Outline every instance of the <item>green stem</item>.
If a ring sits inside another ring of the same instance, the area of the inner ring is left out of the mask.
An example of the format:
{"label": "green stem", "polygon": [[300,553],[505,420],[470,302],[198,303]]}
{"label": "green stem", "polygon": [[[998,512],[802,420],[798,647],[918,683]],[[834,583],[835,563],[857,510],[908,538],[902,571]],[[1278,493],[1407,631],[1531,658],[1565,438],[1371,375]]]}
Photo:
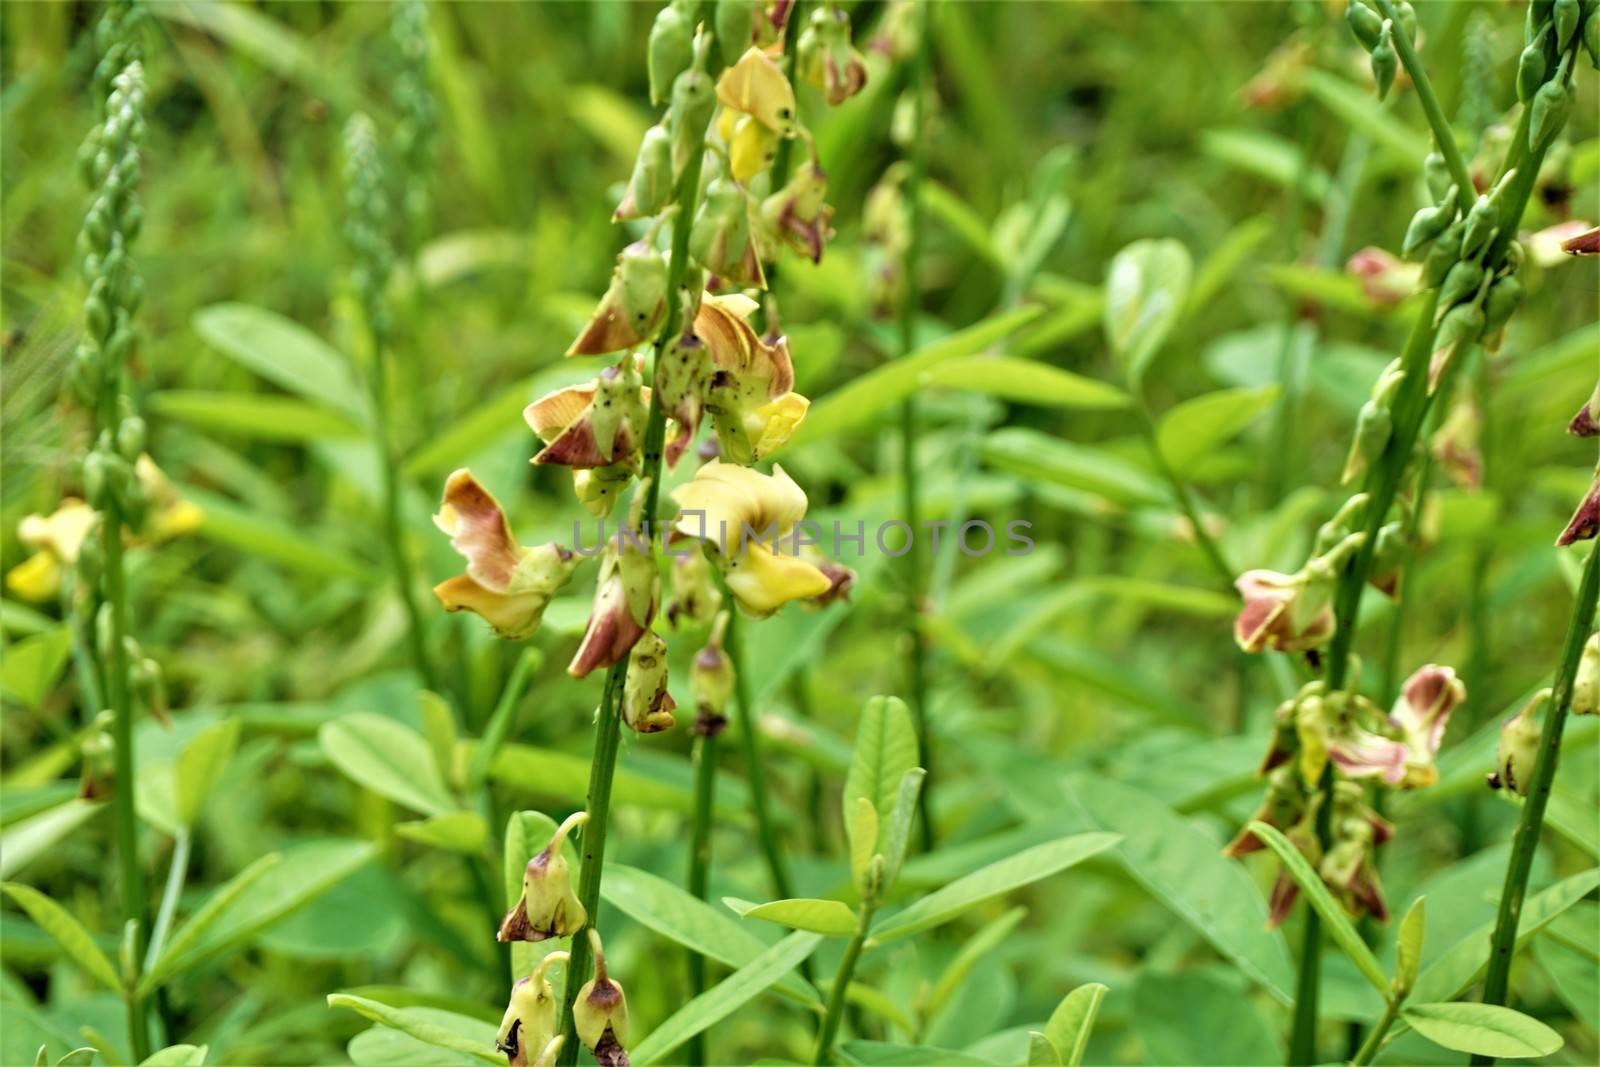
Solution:
{"label": "green stem", "polygon": [[184,888],[193,838],[188,830],[183,830],[174,840],[174,848],[167,879],[144,959],[144,968],[148,969],[161,952],[175,915],[178,902]]}
{"label": "green stem", "polygon": [[[916,452],[918,425],[916,400],[913,393],[902,402],[900,422],[900,456],[903,518],[910,531],[906,561],[907,600],[905,630],[909,641],[908,682],[922,765],[929,773],[918,799],[921,842],[924,852],[934,848],[936,830],[930,806],[935,764],[927,703],[927,649],[921,621],[927,595],[926,564],[918,531],[920,526],[920,493]],[[918,264],[922,244],[920,190],[926,174],[925,129],[930,61],[929,14],[931,0],[923,0],[918,9],[918,43],[909,74],[909,88],[913,101],[913,138],[909,157],[910,169],[903,191],[909,236],[902,264],[904,288],[898,314],[900,354],[903,359],[915,349],[915,327],[922,297]]]}
{"label": "green stem", "polygon": [[1471,210],[1476,194],[1469,170],[1457,146],[1453,128],[1444,114],[1427,73],[1408,36],[1404,31],[1392,0],[1377,0],[1382,14],[1393,23],[1392,39],[1400,59],[1412,81],[1415,92],[1434,134],[1435,142],[1446,163],[1457,189],[1457,196],[1463,214]]}
{"label": "green stem", "polygon": [[1141,396],[1136,403],[1141,430],[1145,438],[1158,471],[1171,488],[1178,504],[1194,531],[1195,540],[1223,585],[1231,590],[1238,573],[1225,558],[1220,547],[1205,526],[1188,486],[1169,463],[1160,448],[1154,421]]}
{"label": "green stem", "polygon": [[484,787],[493,759],[510,731],[515,709],[530,681],[532,673],[543,657],[535,648],[525,648],[519,656],[510,678],[503,689],[469,765],[467,779],[467,793],[476,795]]}
{"label": "green stem", "polygon": [[831,986],[824,1019],[814,1047],[812,1063],[819,1066],[828,1062],[846,1006],[846,995],[855,969],[866,943],[875,906],[862,903],[857,929],[846,948]]}
{"label": "green stem", "polygon": [[[688,892],[699,900],[707,899],[712,850],[712,827],[717,766],[716,740],[722,724],[718,722],[697,723],[692,755],[694,771],[694,802],[688,880]],[[707,988],[706,959],[699,951],[689,950],[690,998],[698,996]],[[706,1034],[701,1030],[686,1045],[687,1062],[695,1067],[706,1063]]]}
{"label": "green stem", "polygon": [[738,710],[738,729],[746,765],[752,806],[761,847],[777,899],[786,899],[793,896],[790,880],[771,820],[767,783],[766,767],[761,751],[758,717],[751,695],[742,646],[742,636],[738,614],[736,610],[729,612],[725,636],[725,651],[732,665],[735,679],[735,700]]}
{"label": "green stem", "polygon": [[[1510,969],[1515,951],[1520,915],[1560,755],[1562,735],[1571,704],[1576,674],[1585,643],[1594,627],[1597,599],[1600,595],[1600,544],[1590,550],[1581,578],[1549,706],[1546,711],[1540,737],[1539,754],[1513,840],[1512,852],[1502,889],[1482,999],[1485,1004],[1505,1006],[1508,999]],[[1491,1064],[1494,1058],[1473,1056],[1472,1063]]]}
{"label": "green stem", "polygon": [[1350,1062],[1352,1067],[1360,1067],[1370,1063],[1381,1048],[1385,1037],[1399,1014],[1400,1004],[1398,998],[1391,996],[1386,999],[1384,1011],[1376,1024],[1367,1035],[1365,1040]]}

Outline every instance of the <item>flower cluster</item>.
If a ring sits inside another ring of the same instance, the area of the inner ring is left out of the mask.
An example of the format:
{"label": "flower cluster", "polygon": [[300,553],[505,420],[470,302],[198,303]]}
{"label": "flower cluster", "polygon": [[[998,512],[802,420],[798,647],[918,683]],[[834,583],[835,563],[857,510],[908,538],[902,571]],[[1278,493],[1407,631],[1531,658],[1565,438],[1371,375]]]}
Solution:
{"label": "flower cluster", "polygon": [[[655,628],[662,598],[654,513],[664,478],[691,452],[706,462],[668,493],[681,511],[670,525],[673,539],[699,550],[676,551],[668,622],[706,624],[719,617],[724,587],[742,612],[761,618],[796,600],[820,605],[847,592],[854,575],[814,553],[781,550],[808,509],[805,492],[779,467],[769,475],[753,468],[782,448],[805,418],[810,402],[795,390],[794,363],[769,301],[764,316],[756,298],[784,247],[818,262],[832,235],[827,179],[801,118],[788,69],[836,105],[862,89],[868,68],[851,43],[848,16],[830,4],[820,5],[791,33],[789,0],[672,0],[657,14],[647,46],[651,101],[666,105],[660,121],[647,130],[613,220],[637,229],[618,255],[606,291],[564,355],[606,361],[590,380],[539,397],[523,413],[539,444],[531,462],[571,469],[577,500],[594,517],[607,517],[631,489],[626,521],[600,554],[590,618],[567,671],[580,679],[603,667],[611,673],[604,710],[641,735],[673,727],[676,704],[668,689],[667,644]],[[570,582],[583,557],[559,544],[518,545],[500,503],[468,471],[451,474],[435,522],[466,560],[466,571],[434,588],[445,609],[479,614],[504,638],[524,641],[536,633],[547,605]],[[590,915],[572,889],[561,846],[577,815],[529,862],[521,899],[500,927],[502,941],[590,935],[597,967],[573,1007],[577,1036],[603,1063],[625,1063],[626,1009],[620,986],[607,977]],[[518,984],[498,1043],[514,1064],[552,1057],[541,973]],[[721,646],[724,618],[694,662],[697,731],[719,730],[735,670]],[[775,170],[790,141],[806,147],[792,174]],[[573,967],[580,970],[587,942],[577,942]]]}

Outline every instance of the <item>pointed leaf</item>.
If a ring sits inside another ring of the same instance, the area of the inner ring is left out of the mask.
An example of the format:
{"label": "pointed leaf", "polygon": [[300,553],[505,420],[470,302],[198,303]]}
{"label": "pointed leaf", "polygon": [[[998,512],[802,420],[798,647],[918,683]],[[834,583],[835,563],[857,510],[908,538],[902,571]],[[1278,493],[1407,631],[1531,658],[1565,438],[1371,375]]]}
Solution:
{"label": "pointed leaf", "polygon": [[139,1067],[202,1067],[207,1056],[208,1045],[177,1044],[158,1050],[142,1061]]}
{"label": "pointed leaf", "polygon": [[1017,403],[1073,410],[1113,410],[1128,407],[1132,401],[1128,394],[1114,385],[1072,373],[1054,366],[1025,359],[996,356],[973,356],[938,365],[924,374],[923,384],[979,392]]}
{"label": "pointed leaf", "polygon": [[882,833],[881,816],[893,810],[901,779],[905,773],[917,765],[918,758],[916,734],[909,709],[899,698],[878,696],[868,700],[860,717],[851,766],[846,779],[843,797],[844,812],[854,814],[858,798],[867,799],[880,819],[874,821],[875,838],[867,854],[880,851],[878,841]]}
{"label": "pointed leaf", "polygon": [[1455,1051],[1496,1058],[1519,1058],[1547,1056],[1559,1051],[1564,1043],[1560,1034],[1540,1021],[1513,1009],[1494,1005],[1459,1003],[1415,1004],[1403,1008],[1402,1016],[1416,1031],[1437,1044]]}
{"label": "pointed leaf", "polygon": [[366,423],[365,393],[358,385],[348,360],[304,327],[268,309],[237,303],[223,303],[206,307],[195,314],[193,322],[197,332],[215,348],[271,382]]}
{"label": "pointed leaf", "polygon": [[1080,1067],[1101,1004],[1109,988],[1100,983],[1087,983],[1073,990],[1057,1007],[1046,1024],[1044,1032],[1061,1054],[1063,1067]]}
{"label": "pointed leaf", "polygon": [[236,749],[240,730],[240,720],[230,718],[221,721],[201,731],[184,746],[178,756],[175,769],[176,813],[181,824],[188,829],[193,827],[212,791],[221,779]]}
{"label": "pointed leaf", "polygon": [[748,919],[763,919],[796,929],[831,936],[847,937],[855,933],[858,925],[855,912],[848,906],[836,900],[809,898],[793,898],[761,904],[743,911],[742,916]]}
{"label": "pointed leaf", "polygon": [[426,815],[444,814],[456,807],[439,775],[426,741],[414,730],[390,718],[370,712],[356,712],[322,724],[318,734],[323,751],[341,771],[358,783],[400,804]]}
{"label": "pointed leaf", "polygon": [[1106,284],[1105,329],[1108,343],[1121,362],[1135,391],[1139,389],[1151,363],[1165,342],[1185,303],[1192,273],[1192,261],[1186,248],[1174,239],[1140,240],[1119,251],[1112,260]]}
{"label": "pointed leaf", "polygon": [[976,965],[1007,938],[1027,913],[1027,909],[1019,906],[1011,909],[973,935],[961,948],[941,975],[928,996],[922,1014],[928,1018],[934,1018],[971,973]]}
{"label": "pointed leaf", "polygon": [[918,811],[918,801],[926,772],[922,767],[914,767],[901,776],[894,806],[889,823],[882,837],[882,851],[886,864],[884,893],[896,886],[908,845],[911,827]]}
{"label": "pointed leaf", "polygon": [[90,976],[114,992],[122,992],[122,984],[115,967],[94,941],[91,935],[71,913],[44,893],[26,884],[8,882],[0,886],[44,932],[57,942],[68,957]]}
{"label": "pointed leaf", "polygon": [[1062,1062],[1058,1051],[1045,1035],[1037,1031],[1030,1031],[1027,1059],[1027,1067],[1061,1067]]}
{"label": "pointed leaf", "polygon": [[71,630],[63,626],[8,644],[0,661],[0,692],[31,709],[37,709],[59,677],[70,656],[71,644]]}
{"label": "pointed leaf", "polygon": [[1158,445],[1165,459],[1180,474],[1185,473],[1246,427],[1274,403],[1279,393],[1277,384],[1259,387],[1221,390],[1184,402],[1165,414],[1157,425]]}
{"label": "pointed leaf", "polygon": [[1413,988],[1420,970],[1426,920],[1426,897],[1419,897],[1408,909],[1400,925],[1397,940],[1397,957],[1395,981],[1395,989],[1403,996]]}
{"label": "pointed leaf", "polygon": [[399,823],[394,829],[399,835],[420,843],[468,855],[474,855],[482,851],[488,842],[488,827],[481,815],[474,811],[458,810],[430,817],[426,819]]}
{"label": "pointed leaf", "polygon": [[440,1014],[435,1012],[425,1016],[416,1008],[396,1008],[367,998],[341,993],[327,995],[328,1006],[347,1008],[383,1025],[399,1031],[430,1045],[471,1056],[476,1059],[503,1067],[504,1057],[494,1051],[493,1024],[460,1016],[463,1025],[458,1028],[445,1026],[436,1021]]}

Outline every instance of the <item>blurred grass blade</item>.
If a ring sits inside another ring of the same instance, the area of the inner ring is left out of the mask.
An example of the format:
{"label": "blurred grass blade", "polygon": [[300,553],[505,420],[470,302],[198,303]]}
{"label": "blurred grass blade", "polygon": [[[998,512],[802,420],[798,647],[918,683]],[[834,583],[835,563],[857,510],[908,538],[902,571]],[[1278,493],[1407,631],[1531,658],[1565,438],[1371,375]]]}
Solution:
{"label": "blurred grass blade", "polygon": [[122,982],[109,958],[100,950],[89,933],[74,916],[50,897],[31,886],[19,883],[8,882],[0,886],[27,914],[34,922],[58,944],[70,959],[91,977],[116,994],[122,990]]}
{"label": "blurred grass blade", "polygon": [[395,1008],[377,1001],[344,993],[328,994],[326,999],[329,1006],[346,1008],[376,1022],[406,1034],[429,1045],[470,1056],[477,1060],[503,1066],[504,1058],[494,1050],[494,1024],[461,1017],[463,1024],[460,1029],[446,1027],[432,1020],[438,1018],[437,1013],[424,1017],[417,1008]]}

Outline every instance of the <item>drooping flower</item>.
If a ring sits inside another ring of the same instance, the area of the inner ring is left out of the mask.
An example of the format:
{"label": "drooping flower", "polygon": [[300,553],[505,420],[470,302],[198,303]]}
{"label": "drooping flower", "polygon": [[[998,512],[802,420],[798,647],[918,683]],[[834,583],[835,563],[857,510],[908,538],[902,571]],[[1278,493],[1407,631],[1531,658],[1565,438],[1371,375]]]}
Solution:
{"label": "drooping flower", "polygon": [[796,125],[796,105],[792,87],[776,61],[759,47],[751,46],[736,63],[724,70],[717,80],[716,97],[724,106],[751,116],[775,133],[784,137],[793,136]]}
{"label": "drooping flower", "polygon": [[602,944],[598,931],[590,928],[589,937],[593,951],[595,975],[580,988],[572,1009],[575,1028],[582,1043],[592,1051],[601,1067],[627,1067],[628,1062],[625,1050],[629,1020],[626,999],[622,986],[608,975]]}
{"label": "drooping flower", "polygon": [[763,223],[794,249],[814,261],[820,263],[826,241],[834,235],[831,227],[832,209],[826,203],[827,177],[814,156],[799,167],[784,187],[763,199],[761,210]]}
{"label": "drooping flower", "polygon": [[619,253],[610,284],[589,322],[567,351],[566,356],[601,355],[621,351],[651,340],[664,322],[666,308],[667,270],[665,258],[648,240],[641,240],[627,246]]}
{"label": "drooping flower", "polygon": [[531,548],[517,544],[499,502],[464,468],[449,475],[435,524],[451,538],[452,546],[467,559],[467,572],[437,584],[433,591],[447,611],[469,610],[483,618],[504,638],[523,641],[537,631],[549,601],[563,588],[581,560],[563,546],[553,543]]}
{"label": "drooping flower", "polygon": [[[1261,822],[1285,832],[1301,820],[1309,799],[1309,792],[1294,767],[1282,764],[1268,774],[1266,794],[1248,822]],[[1265,845],[1246,824],[1223,850],[1225,856],[1236,857],[1263,849]]]}
{"label": "drooping flower", "polygon": [[1395,705],[1384,724],[1387,732],[1376,732],[1351,723],[1336,731],[1329,744],[1329,756],[1348,778],[1378,777],[1391,786],[1408,789],[1425,787],[1437,781],[1435,762],[1451,713],[1466,697],[1465,687],[1452,667],[1430,664],[1418,669],[1405,683]]}
{"label": "drooping flower", "polygon": [[1335,786],[1331,827],[1331,841],[1317,868],[1320,877],[1352,917],[1368,915],[1380,922],[1388,920],[1388,910],[1378,877],[1374,851],[1393,836],[1393,827],[1364,803],[1360,787],[1351,782],[1337,782]]}
{"label": "drooping flower", "polygon": [[552,964],[567,961],[570,955],[562,950],[546,955],[531,975],[514,982],[507,1008],[496,1036],[496,1049],[507,1056],[508,1067],[536,1067],[554,1060],[549,1051],[552,1045],[559,1049],[561,1038],[557,1033],[557,1005],[553,987],[545,973]]}
{"label": "drooping flower", "polygon": [[796,46],[797,77],[821,90],[830,105],[840,104],[863,89],[869,76],[864,59],[852,44],[848,13],[830,4],[822,4],[815,8]]}
{"label": "drooping flower", "polygon": [[1254,653],[1269,649],[1286,652],[1304,651],[1318,647],[1333,636],[1336,624],[1331,604],[1332,583],[1305,570],[1293,575],[1262,569],[1246,571],[1234,583],[1244,600],[1244,606],[1236,618],[1234,629],[1236,641],[1244,652]]}
{"label": "drooping flower", "polygon": [[1382,248],[1370,246],[1357,251],[1346,263],[1346,272],[1358,278],[1368,299],[1380,305],[1391,306],[1400,302],[1415,290],[1422,273],[1421,264],[1402,261]]}
{"label": "drooping flower", "polygon": [[643,542],[628,529],[623,529],[608,541],[602,560],[590,619],[579,647],[568,668],[568,674],[581,679],[598,667],[610,667],[625,657],[648,629],[659,601],[659,577],[654,560]]}
{"label": "drooping flower", "polygon": [[19,597],[35,602],[45,601],[56,595],[61,585],[63,570],[76,564],[83,544],[98,524],[99,514],[85,502],[75,497],[66,497],[51,515],[29,514],[20,521],[17,532],[20,543],[34,551],[32,555],[9,571],[6,576],[6,586]]}
{"label": "drooping flower", "polygon": [[1592,437],[1600,435],[1600,383],[1597,383],[1596,388],[1589,398],[1569,422],[1567,430],[1572,435],[1582,437]]}
{"label": "drooping flower", "polygon": [[732,285],[765,287],[764,271],[750,233],[750,206],[748,194],[734,181],[718,178],[710,183],[693,222],[690,238],[690,251],[696,261],[713,275]]}
{"label": "drooping flower", "polygon": [[767,456],[785,443],[804,419],[810,401],[792,390],[794,373],[786,338],[780,337],[770,343],[761,339],[747,321],[757,303],[741,294],[715,296],[705,295],[695,321],[695,333],[705,341],[712,371],[705,388],[704,409],[711,416],[723,457],[735,463],[749,464]]}
{"label": "drooping flower", "polygon": [[1500,731],[1495,768],[1486,778],[1491,788],[1506,788],[1522,796],[1527,796],[1532,783],[1534,771],[1539,759],[1542,727],[1535,714],[1552,696],[1552,691],[1548,687],[1536,693],[1518,713],[1503,723]]}
{"label": "drooping flower", "polygon": [[573,935],[587,923],[587,911],[572,890],[569,864],[561,849],[571,830],[587,821],[587,813],[580,811],[569,816],[558,828],[544,849],[530,858],[525,869],[521,893],[516,903],[504,917],[495,938],[501,942],[523,941],[532,942]]}
{"label": "drooping flower", "polygon": [[1570,711],[1575,715],[1600,715],[1600,632],[1596,632],[1585,642],[1573,683]]}
{"label": "drooping flower", "polygon": [[735,670],[732,661],[723,648],[724,635],[730,617],[727,612],[719,612],[707,642],[696,654],[691,667],[691,689],[696,709],[695,733],[714,737],[726,725],[728,704],[733,695],[736,682]]}
{"label": "drooping flower", "polygon": [[641,382],[636,360],[626,356],[617,366],[608,368],[590,383],[559,389],[526,406],[524,419],[547,446],[534,457],[533,463],[561,465],[577,469],[591,469],[631,463],[643,438],[650,392]]}
{"label": "drooping flower", "polygon": [[681,509],[675,525],[679,532],[714,543],[730,590],[744,611],[757,616],[769,615],[788,602],[824,595],[834,584],[818,567],[802,558],[795,547],[795,525],[804,518],[807,505],[805,494],[779,466],[772,475],[714,460],[699,468],[693,480],[673,490],[672,497]]}

